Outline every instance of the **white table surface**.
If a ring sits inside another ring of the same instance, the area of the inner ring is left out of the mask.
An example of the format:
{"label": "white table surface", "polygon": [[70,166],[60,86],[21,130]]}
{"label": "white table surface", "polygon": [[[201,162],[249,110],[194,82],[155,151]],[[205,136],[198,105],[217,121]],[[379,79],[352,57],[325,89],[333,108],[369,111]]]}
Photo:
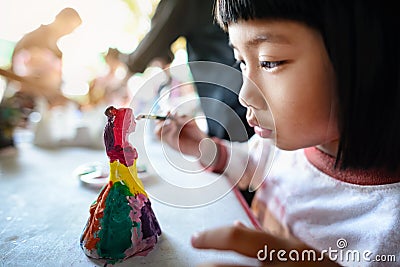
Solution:
{"label": "white table surface", "polygon": [[[102,266],[103,262],[87,258],[79,246],[79,238],[89,215],[89,207],[98,195],[100,189],[87,186],[73,175],[74,169],[82,163],[98,161],[107,163],[106,151],[80,148],[43,149],[27,143],[18,144],[18,153],[14,156],[0,157],[0,266]],[[154,211],[162,229],[162,234],[153,251],[144,257],[132,257],[114,266],[195,266],[200,263],[211,262],[229,263],[247,265],[257,265],[257,261],[239,255],[233,252],[224,252],[212,250],[198,250],[191,247],[190,240],[193,233],[215,227],[231,224],[238,219],[251,227],[251,222],[245,210],[236,197],[225,177],[197,171],[196,163],[189,159],[183,159],[173,151],[166,150],[157,142],[151,139],[134,136],[134,141],[139,153],[139,163],[146,165],[150,174],[142,180],[150,197]]]}

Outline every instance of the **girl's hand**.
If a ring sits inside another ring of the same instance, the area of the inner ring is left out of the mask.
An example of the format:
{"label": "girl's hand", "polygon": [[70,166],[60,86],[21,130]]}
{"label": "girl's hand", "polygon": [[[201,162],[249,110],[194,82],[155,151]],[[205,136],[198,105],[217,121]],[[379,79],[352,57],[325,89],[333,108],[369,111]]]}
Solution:
{"label": "girl's hand", "polygon": [[199,147],[202,140],[208,138],[206,134],[200,130],[195,121],[195,119],[187,116],[180,116],[172,115],[168,113],[167,117],[171,117],[164,121],[158,121],[155,129],[155,133],[161,141],[166,143],[170,146],[176,150],[181,152],[187,155],[191,155],[200,158],[201,152]]}
{"label": "girl's hand", "polygon": [[[325,259],[322,261],[291,261],[288,255],[291,250],[297,250],[300,256],[303,250],[312,250],[312,249],[297,241],[292,241],[281,239],[261,230],[250,229],[239,222],[233,226],[219,228],[198,233],[193,236],[191,241],[193,247],[201,249],[210,249],[234,251],[248,257],[257,258],[263,260],[260,265],[267,265],[272,264],[275,266],[340,266],[335,263]],[[280,260],[276,257],[281,249],[287,253],[280,257],[286,257],[287,261]],[[228,265],[208,264],[206,266],[226,266]],[[269,255],[272,250],[275,250],[271,260]],[[317,260],[320,255],[316,250]]]}

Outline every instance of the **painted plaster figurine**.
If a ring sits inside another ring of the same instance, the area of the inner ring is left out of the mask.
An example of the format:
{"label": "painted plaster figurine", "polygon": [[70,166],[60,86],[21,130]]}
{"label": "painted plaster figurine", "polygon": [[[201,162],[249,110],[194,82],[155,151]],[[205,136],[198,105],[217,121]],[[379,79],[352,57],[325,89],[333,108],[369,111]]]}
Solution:
{"label": "painted plaster figurine", "polygon": [[145,256],[151,251],[161,234],[160,226],[151,207],[151,203],[137,174],[136,161],[138,155],[136,149],[128,142],[128,135],[135,131],[136,122],[132,110],[128,108],[117,109],[111,106],[106,109],[105,114],[108,118],[104,133],[104,140],[107,154],[110,164],[110,174],[108,184],[104,186],[97,199],[90,207],[90,216],[85,227],[80,240],[81,246],[87,256],[98,259],[104,259],[111,264],[120,261],[132,256]]}

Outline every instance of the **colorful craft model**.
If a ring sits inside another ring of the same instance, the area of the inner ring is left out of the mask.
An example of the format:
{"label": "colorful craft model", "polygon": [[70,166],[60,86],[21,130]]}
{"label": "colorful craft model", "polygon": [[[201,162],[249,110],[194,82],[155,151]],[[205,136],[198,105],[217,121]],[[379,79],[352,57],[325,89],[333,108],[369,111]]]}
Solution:
{"label": "colorful craft model", "polygon": [[108,119],[104,132],[105,149],[110,162],[110,174],[108,184],[103,187],[97,199],[90,207],[90,216],[85,227],[80,240],[81,246],[87,256],[98,259],[105,259],[109,263],[114,263],[132,256],[145,256],[151,251],[161,234],[161,230],[141,181],[137,176],[136,161],[138,155],[136,149],[132,147],[128,140],[129,133],[134,132],[136,124],[132,110],[128,108],[117,109],[111,106],[105,112]]}

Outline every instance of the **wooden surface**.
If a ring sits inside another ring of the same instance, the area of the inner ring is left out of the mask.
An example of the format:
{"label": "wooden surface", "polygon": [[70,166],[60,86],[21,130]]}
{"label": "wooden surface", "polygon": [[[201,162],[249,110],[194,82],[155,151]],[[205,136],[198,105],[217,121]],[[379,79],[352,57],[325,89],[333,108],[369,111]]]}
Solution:
{"label": "wooden surface", "polygon": [[[63,148],[52,150],[39,148],[27,143],[18,144],[17,155],[0,158],[0,266],[103,266],[103,262],[87,258],[81,249],[79,243],[80,236],[89,214],[89,207],[98,195],[99,189],[87,186],[74,176],[73,172],[81,163],[98,161],[107,163],[107,159],[103,150],[93,150],[82,148]],[[153,209],[160,223],[163,233],[154,250],[145,257],[133,257],[115,266],[192,266],[206,262],[216,262],[255,265],[256,261],[238,255],[232,252],[207,251],[197,250],[191,247],[190,238],[194,232],[219,226],[232,224],[236,220],[240,220],[246,224],[251,225],[249,218],[224,177],[198,172],[189,172],[186,167],[194,164],[191,160],[178,167],[174,166],[180,157],[170,160],[175,155],[165,158],[166,153],[158,142],[151,139],[146,140],[135,136],[141,164],[146,164],[150,174],[143,178],[143,182],[152,202]]]}

